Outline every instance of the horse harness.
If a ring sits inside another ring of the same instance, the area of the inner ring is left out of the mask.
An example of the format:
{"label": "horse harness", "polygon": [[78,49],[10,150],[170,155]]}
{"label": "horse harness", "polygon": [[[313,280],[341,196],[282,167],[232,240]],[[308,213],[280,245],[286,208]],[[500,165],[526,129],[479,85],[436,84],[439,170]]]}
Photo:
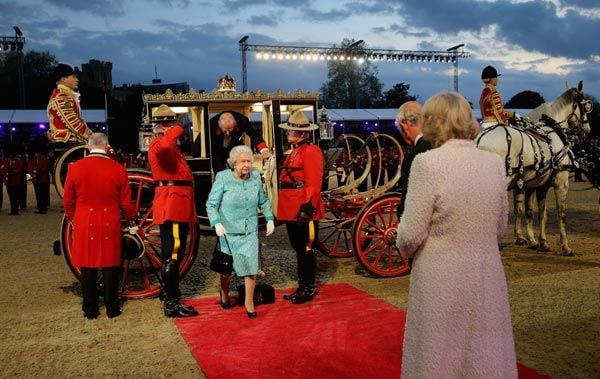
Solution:
{"label": "horse harness", "polygon": [[[538,125],[533,124],[524,119],[518,119],[516,125],[507,125],[499,124],[493,127],[486,128],[477,138],[477,145],[482,138],[491,131],[497,128],[501,128],[505,132],[507,147],[507,152],[505,158],[505,167],[507,176],[516,175],[518,189],[522,189],[526,183],[537,179],[552,170],[552,177],[558,171],[559,163],[568,154],[574,162],[574,156],[570,148],[568,138],[564,132],[555,121],[548,117],[542,119],[543,124],[553,129],[547,132],[540,129]],[[518,161],[517,166],[513,168],[511,151],[513,138],[509,130],[514,129],[521,138],[520,149],[518,153]],[[534,162],[530,165],[524,165],[524,154],[525,140],[528,141],[533,150]],[[558,151],[554,153],[551,138],[548,136],[552,133],[556,133],[563,143],[563,147]],[[524,174],[528,171],[535,171],[535,176],[527,181],[524,180]],[[550,159],[546,160],[542,144],[547,144],[550,155]],[[564,168],[571,168],[573,165],[563,165]]]}

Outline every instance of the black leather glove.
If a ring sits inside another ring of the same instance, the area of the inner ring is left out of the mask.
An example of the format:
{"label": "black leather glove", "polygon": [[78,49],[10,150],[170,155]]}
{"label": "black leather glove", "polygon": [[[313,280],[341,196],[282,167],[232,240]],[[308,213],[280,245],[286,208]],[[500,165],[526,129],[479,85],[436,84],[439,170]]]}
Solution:
{"label": "black leather glove", "polygon": [[301,205],[298,213],[296,216],[296,220],[299,221],[305,222],[311,220],[312,217],[314,213],[315,209],[309,200],[308,202]]}

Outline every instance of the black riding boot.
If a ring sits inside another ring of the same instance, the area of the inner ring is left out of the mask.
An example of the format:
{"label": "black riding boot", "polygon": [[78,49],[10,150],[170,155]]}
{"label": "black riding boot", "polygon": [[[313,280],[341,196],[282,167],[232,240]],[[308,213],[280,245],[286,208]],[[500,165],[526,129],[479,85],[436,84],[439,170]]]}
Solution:
{"label": "black riding boot", "polygon": [[302,278],[299,278],[298,283],[298,288],[295,289],[292,293],[283,295],[283,299],[292,301],[292,300],[298,296],[300,292],[304,289],[304,282]]}
{"label": "black riding boot", "polygon": [[189,317],[198,315],[198,312],[193,307],[180,304],[179,299],[180,294],[179,287],[179,269],[177,261],[169,259],[163,266],[163,283],[165,287],[166,296],[165,297],[164,307],[163,307],[165,316],[170,317]]}

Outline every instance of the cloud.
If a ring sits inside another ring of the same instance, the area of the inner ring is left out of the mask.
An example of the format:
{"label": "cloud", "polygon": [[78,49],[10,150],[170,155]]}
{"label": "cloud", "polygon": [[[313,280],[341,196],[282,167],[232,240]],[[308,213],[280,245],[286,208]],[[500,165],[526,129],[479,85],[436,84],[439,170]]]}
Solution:
{"label": "cloud", "polygon": [[124,14],[123,6],[124,0],[95,0],[91,1],[71,0],[53,0],[51,1],[42,1],[45,3],[60,10],[69,10],[77,12],[83,12],[103,16],[108,16],[112,17],[121,16]]}

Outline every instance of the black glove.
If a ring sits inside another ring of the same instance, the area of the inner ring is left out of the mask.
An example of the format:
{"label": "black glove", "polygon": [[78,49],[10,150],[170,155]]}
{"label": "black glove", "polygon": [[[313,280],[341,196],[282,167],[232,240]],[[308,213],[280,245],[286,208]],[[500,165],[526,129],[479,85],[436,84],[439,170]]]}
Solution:
{"label": "black glove", "polygon": [[311,220],[312,217],[314,213],[315,209],[309,200],[308,202],[301,205],[298,213],[296,216],[296,220],[298,221],[305,222]]}

